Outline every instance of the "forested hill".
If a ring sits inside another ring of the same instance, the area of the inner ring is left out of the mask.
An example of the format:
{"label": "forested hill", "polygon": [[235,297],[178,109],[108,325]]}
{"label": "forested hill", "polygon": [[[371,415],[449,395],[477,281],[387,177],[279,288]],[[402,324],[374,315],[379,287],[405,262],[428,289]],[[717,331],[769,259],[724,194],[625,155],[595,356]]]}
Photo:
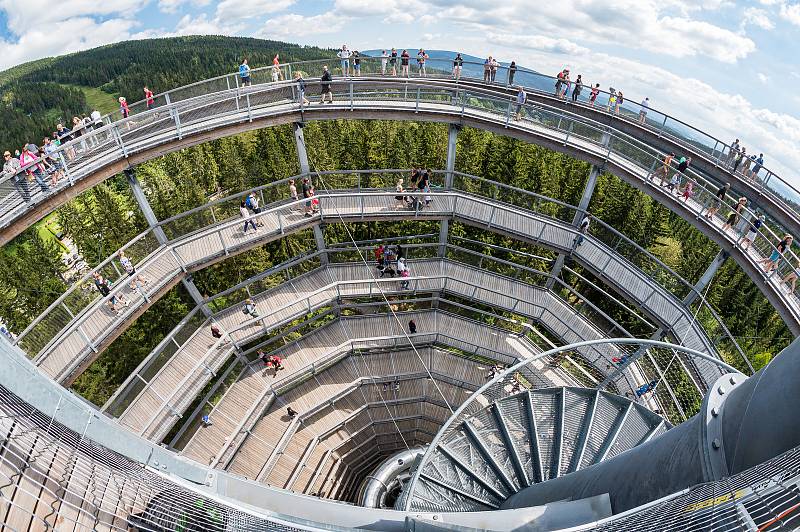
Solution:
{"label": "forested hill", "polygon": [[115,98],[123,94],[132,102],[143,98],[142,87],[147,85],[156,93],[196,81],[236,71],[243,57],[247,57],[252,68],[269,65],[276,53],[280,53],[281,61],[294,61],[333,56],[334,51],[254,38],[211,36],[191,36],[122,42],[68,55],[27,63],[0,73],[0,121],[4,126],[0,131],[0,149],[12,149],[26,142],[40,143],[42,137],[52,132],[58,122],[70,121],[72,116],[97,108],[102,112],[109,112]]}

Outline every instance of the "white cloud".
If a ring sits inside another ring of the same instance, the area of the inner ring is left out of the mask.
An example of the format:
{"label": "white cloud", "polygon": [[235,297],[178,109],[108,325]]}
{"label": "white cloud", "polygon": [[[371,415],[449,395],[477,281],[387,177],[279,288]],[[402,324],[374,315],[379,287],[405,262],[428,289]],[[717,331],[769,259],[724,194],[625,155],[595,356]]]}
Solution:
{"label": "white cloud", "polygon": [[742,18],[741,27],[743,30],[746,25],[753,25],[765,30],[770,30],[774,28],[774,24],[765,10],[753,7],[748,7],[742,11]]}
{"label": "white cloud", "polygon": [[64,21],[54,22],[47,25],[35,25],[20,36],[16,42],[0,41],[0,69],[8,68],[17,64],[31,60],[56,54],[65,54],[87,49],[110,43],[121,41],[131,38],[131,29],[136,26],[136,21],[125,19],[110,19],[99,23],[90,17],[78,17]]}
{"label": "white cloud", "polygon": [[[440,8],[436,13],[440,21],[461,25],[474,31],[526,35],[545,35],[555,39],[564,36],[575,42],[642,48],[655,53],[676,57],[706,56],[725,63],[734,63],[756,50],[756,44],[746,35],[688,16],[688,3],[653,0],[565,0],[548,3],[545,14],[541,9],[532,9],[528,0],[509,0],[487,12],[481,0],[463,0],[456,5],[448,0],[437,0]],[[712,7],[725,6],[724,2],[709,2],[702,4]]]}
{"label": "white cloud", "polygon": [[[109,1],[83,0],[64,0],[56,3],[46,0],[26,0],[22,3],[18,0],[0,0],[0,10],[5,11],[8,18],[8,29],[16,35],[21,35],[38,30],[47,31],[53,28],[46,28],[46,24],[87,16],[108,16],[115,15],[121,18],[129,18],[147,4],[150,0],[117,0]],[[86,37],[95,40],[90,35]]]}
{"label": "white cloud", "polygon": [[234,21],[254,18],[273,13],[285,10],[294,4],[296,0],[224,0],[217,5],[215,16],[217,20],[227,23]]}
{"label": "white cloud", "polygon": [[780,11],[780,16],[792,24],[800,26],[800,4],[781,4]]}
{"label": "white cloud", "polygon": [[202,14],[195,16],[187,14],[182,17],[177,24],[174,32],[168,33],[162,36],[202,35],[234,35],[242,29],[241,25],[235,23],[230,25],[221,23],[215,18],[210,18],[206,15]]}
{"label": "white cloud", "polygon": [[766,84],[768,83],[770,79],[766,74],[760,72],[756,74],[758,78],[761,83]]}
{"label": "white cloud", "polygon": [[348,18],[333,12],[329,12],[313,16],[305,16],[291,13],[272,18],[264,22],[260,30],[256,33],[257,37],[268,39],[278,37],[284,38],[333,33],[340,31]]}
{"label": "white cloud", "polygon": [[588,53],[590,50],[566,39],[560,38],[554,38],[538,35],[501,34],[491,33],[487,36],[488,42],[510,47],[525,48],[554,53],[569,55],[576,55]]}
{"label": "white cloud", "polygon": [[158,4],[159,10],[165,13],[175,13],[185,5],[190,5],[195,8],[208,6],[211,0],[159,0]]}
{"label": "white cloud", "polygon": [[[661,110],[718,138],[727,139],[740,138],[749,151],[764,152],[768,167],[796,186],[800,185],[794,169],[800,167],[800,153],[795,147],[800,144],[800,119],[787,113],[780,113],[754,105],[742,95],[721,90],[682,72],[678,75],[664,68],[631,60],[617,55],[591,52],[570,56],[570,69],[575,74],[581,74],[586,85],[600,82],[603,89],[610,86],[624,90],[628,100],[637,102],[648,95],[653,111]],[[557,72],[564,66],[563,57],[532,48],[522,48],[513,44],[496,50],[496,56],[514,57],[519,64],[535,67],[540,72]],[[485,40],[475,42],[475,52],[485,47]]]}

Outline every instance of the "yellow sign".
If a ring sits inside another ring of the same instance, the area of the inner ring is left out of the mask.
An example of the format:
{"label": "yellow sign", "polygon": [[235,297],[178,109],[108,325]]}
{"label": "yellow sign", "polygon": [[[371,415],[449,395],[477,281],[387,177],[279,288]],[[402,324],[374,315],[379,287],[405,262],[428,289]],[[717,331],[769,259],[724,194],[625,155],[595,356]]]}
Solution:
{"label": "yellow sign", "polygon": [[746,493],[746,489],[741,489],[733,493],[729,493],[714,498],[710,498],[687,506],[684,512],[692,512],[703,509],[719,505],[720,504],[741,499]]}

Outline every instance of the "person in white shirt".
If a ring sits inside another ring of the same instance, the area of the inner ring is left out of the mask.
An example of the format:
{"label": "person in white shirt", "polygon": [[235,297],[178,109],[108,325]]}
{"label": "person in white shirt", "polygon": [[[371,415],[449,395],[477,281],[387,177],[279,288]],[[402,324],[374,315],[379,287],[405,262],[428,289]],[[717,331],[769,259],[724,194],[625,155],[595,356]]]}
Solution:
{"label": "person in white shirt", "polygon": [[342,73],[343,77],[347,77],[349,73],[349,60],[352,54],[348,49],[346,45],[342,45],[341,50],[336,55],[340,58]]}
{"label": "person in white shirt", "polygon": [[582,244],[588,231],[591,220],[591,215],[586,214],[580,224],[578,229],[580,233],[576,236],[575,245],[576,248]]}
{"label": "person in white shirt", "polygon": [[644,124],[646,119],[647,112],[649,109],[649,99],[647,96],[641,103],[641,108],[639,114],[639,123]]}
{"label": "person in white shirt", "polygon": [[254,232],[258,230],[256,224],[252,219],[248,208],[246,204],[245,200],[242,200],[240,206],[240,213],[244,221],[243,234],[246,234],[248,226],[249,225],[253,228]]}
{"label": "person in white shirt", "polygon": [[381,61],[381,71],[382,75],[386,75],[386,71],[389,55],[388,55],[386,50],[382,50]]}
{"label": "person in white shirt", "polygon": [[401,289],[406,290],[409,288],[409,282],[407,278],[410,276],[410,272],[408,266],[407,266],[403,257],[399,257],[397,264],[397,271],[401,278],[400,285]]}
{"label": "person in white shirt", "polygon": [[515,120],[517,121],[521,120],[522,114],[522,106],[526,103],[527,95],[522,86],[520,86],[516,99],[516,105]]}

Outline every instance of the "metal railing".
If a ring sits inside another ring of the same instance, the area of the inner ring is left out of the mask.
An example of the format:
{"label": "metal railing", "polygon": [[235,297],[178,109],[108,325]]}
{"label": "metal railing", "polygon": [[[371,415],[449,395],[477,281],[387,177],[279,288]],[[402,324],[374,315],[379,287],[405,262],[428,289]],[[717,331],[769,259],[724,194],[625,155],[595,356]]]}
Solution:
{"label": "metal railing", "polygon": [[[627,359],[641,359],[645,352],[666,363],[662,372],[675,371],[672,361],[680,356],[692,359],[702,359],[718,367],[721,375],[728,373],[739,373],[736,369],[706,354],[674,344],[650,340],[617,338],[580,342],[542,352],[505,369],[497,374],[493,379],[482,386],[454,412],[437,434],[419,464],[406,491],[404,510],[410,511],[414,496],[414,491],[421,474],[437,450],[438,443],[446,440],[464,421],[492,404],[525,390],[536,388],[527,384],[537,371],[534,363],[538,361],[560,362],[566,355],[590,347],[606,348],[611,347],[625,355]],[[682,391],[681,396],[677,398],[679,405],[674,403],[676,398],[665,392],[661,371],[649,371],[646,364],[639,368],[645,372],[646,384],[631,398],[638,402],[645,402],[654,397],[665,408],[660,414],[671,422],[676,424],[699,412],[703,397],[699,390],[691,388]],[[610,391],[606,380],[598,385],[587,387],[602,391]],[[619,364],[621,372],[628,370],[633,364],[624,362]]]}
{"label": "metal railing", "polygon": [[[215,224],[212,232],[207,232],[202,224],[212,224],[221,218],[220,211],[225,211],[225,219],[229,218],[232,206],[240,201],[238,194],[212,202],[162,222],[158,225],[175,238],[169,254],[163,249],[151,252],[149,246],[143,246],[141,254],[149,251],[144,264],[158,256],[165,256],[175,263],[175,275],[198,262],[182,259],[181,250],[193,242],[213,236],[221,242],[226,252],[242,245],[241,240],[229,232],[242,221],[236,220]],[[87,315],[86,311],[100,300],[99,294],[89,286],[89,298],[81,283],[76,283],[18,336],[17,343],[33,355],[49,348],[58,340],[58,333],[68,328],[73,331]],[[688,281],[684,280],[650,253],[611,228],[598,221],[590,232],[612,252],[622,256],[631,263],[631,268],[646,267],[644,274],[649,281],[669,291],[678,301],[691,292],[701,296]],[[483,185],[489,184],[496,189],[510,190],[517,195],[517,202],[549,215],[555,207],[561,214],[559,220],[568,219],[578,209],[564,203],[500,184],[478,179]],[[342,205],[352,203],[362,217],[365,213],[366,200],[373,202],[394,194],[390,192],[367,192],[363,187],[359,193],[338,193],[318,196],[321,207],[327,200]],[[298,224],[294,220],[303,201],[295,202],[265,209],[259,216],[263,219],[269,216],[277,217],[275,232],[282,234]],[[721,334],[740,357],[736,363],[745,368],[749,363],[718,316],[702,297],[698,297],[694,304],[717,325],[714,334]],[[413,215],[429,215],[435,212],[453,213],[457,199],[448,195],[461,193],[433,192],[430,197],[447,202],[431,211],[424,210]],[[542,222],[548,219],[519,209],[481,200],[470,195],[470,201],[481,203],[493,211],[512,212]],[[104,272],[115,280],[124,278],[111,256],[95,270]],[[363,175],[372,174],[384,177],[392,172],[360,172],[350,176],[351,183],[342,182],[337,185],[356,190]],[[133,242],[152,242],[153,235],[149,231],[135,238]],[[467,176],[460,173],[454,185],[456,190],[473,188],[460,184]],[[84,305],[80,308],[65,308],[66,301],[79,301]],[[157,290],[162,284],[145,287],[143,298]],[[258,192],[281,185],[283,181],[258,188]],[[82,282],[87,283],[94,270],[85,275]],[[401,217],[411,215],[400,211],[395,214]],[[565,230],[577,234],[575,229],[566,226]],[[330,181],[336,173],[332,172],[327,177]],[[339,172],[342,180],[348,175]],[[123,290],[123,286],[117,286],[114,290]],[[91,342],[87,339],[87,347],[91,347]],[[501,199],[515,200],[509,196]]]}
{"label": "metal railing", "polygon": [[[662,154],[631,136],[609,130],[575,114],[541,105],[527,105],[522,107],[529,116],[520,122],[510,123],[512,102],[487,91],[452,89],[435,80],[394,83],[350,79],[343,82],[350,90],[345,92],[351,108],[356,104],[377,102],[380,97],[414,104],[415,111],[432,105],[439,109],[442,105],[460,108],[460,114],[476,115],[500,118],[509,127],[534,127],[555,132],[557,142],[577,144],[609,162],[647,182],[655,177],[661,163]],[[253,119],[254,108],[250,107],[256,101],[256,114],[268,113],[276,106],[282,112],[296,108],[291,97],[282,98],[294,90],[291,86],[269,84],[266,88],[248,87],[245,100],[248,106],[247,117],[243,116],[240,105],[237,112],[233,107],[222,113],[222,121]],[[684,203],[698,224],[711,223],[722,240],[741,247],[739,235],[719,232],[716,226],[721,226],[727,214],[727,208],[714,215],[709,223],[701,215],[713,201],[718,186],[690,169],[684,174],[696,184],[693,198]],[[156,143],[174,138],[177,133],[168,127],[166,132],[151,138],[162,125],[140,122],[131,125],[116,121],[114,127],[124,128],[119,138],[137,131],[151,129],[140,136],[137,149],[146,149]],[[238,92],[225,98],[210,102],[200,101],[183,110],[193,116],[193,120],[183,122],[184,126],[191,124],[201,128],[205,120],[217,116],[218,107],[243,98]],[[782,236],[766,224],[757,233],[755,247],[760,253],[771,254]],[[797,257],[791,250],[778,257],[775,278],[782,278],[794,269]],[[87,149],[87,163],[84,170],[91,172],[96,162],[108,161],[108,157],[119,152],[119,146],[109,144],[110,154],[103,155]],[[778,295],[789,303],[789,309],[792,314],[799,314],[793,298],[788,298],[774,282],[769,282]],[[741,231],[747,228],[746,219],[754,219],[757,215],[746,207],[742,211],[737,227]],[[157,109],[143,113],[157,122],[165,120]],[[738,197],[730,192],[724,200],[725,204],[735,204]],[[129,153],[135,148],[132,143],[122,151]],[[671,208],[682,204],[677,200],[670,200]],[[213,218],[215,214],[213,208],[207,215]],[[90,134],[102,135],[102,129]],[[208,106],[214,107],[209,115]],[[176,117],[174,127],[179,124]]]}
{"label": "metal railing", "polygon": [[[453,283],[447,275],[411,274],[407,291],[396,288],[400,278],[372,280],[368,275],[362,280],[332,282],[302,295],[302,299],[276,307],[269,305],[269,311],[256,318],[246,319],[233,328],[224,329],[227,338],[233,338],[233,345],[225,343],[226,353],[218,353],[225,339],[216,340],[196,362],[179,385],[171,387],[172,391],[168,397],[159,396],[168,412],[181,414],[173,399],[193,396],[213,374],[235,346],[248,343],[250,336],[242,337],[237,332],[247,329],[253,335],[253,325],[262,325],[255,329],[255,334],[266,334],[282,324],[320,309],[332,301],[358,297],[372,297],[378,294],[377,285],[383,285],[383,291],[415,294],[419,292],[440,291],[479,301],[476,295],[479,288],[482,296],[493,294],[499,300],[513,300],[515,304],[502,310],[520,314],[521,301],[511,294],[502,293],[461,280]],[[190,312],[191,319],[185,319],[167,335],[120,387],[102,409],[117,417],[123,416],[129,407],[171,361],[172,357],[191,342],[199,330],[220,319],[224,312],[240,305],[248,298],[255,298],[256,304],[264,304],[257,296],[269,297],[269,288],[260,283],[268,277],[280,276],[289,281],[303,282],[309,276],[331,268],[333,273],[339,267],[361,264],[357,262],[333,263],[318,270],[318,257],[322,252],[314,252],[288,261],[205,300],[202,304],[214,309],[216,314],[205,320],[196,319],[199,307]],[[556,293],[550,293],[554,299],[582,316],[588,326],[595,328],[597,337],[618,335],[631,336],[623,327],[567,284],[547,273],[448,244],[447,248],[449,260],[435,259],[444,268],[453,257],[466,257],[464,265],[477,263],[477,267],[491,271],[514,269],[515,275],[506,277],[509,281],[519,279],[543,290],[547,280],[552,279],[572,300],[563,299]],[[421,244],[406,247],[412,273],[418,265],[430,261],[428,250],[439,250],[431,245]],[[611,357],[598,358],[609,353],[593,353],[594,358],[586,360],[599,373],[605,373],[604,365],[611,363]],[[557,313],[550,312],[551,318],[559,322],[565,330],[572,330],[573,324]],[[349,286],[367,286],[363,292],[341,291]],[[338,248],[336,253],[355,252],[353,248]],[[540,322],[544,327],[552,326],[551,320],[542,318]],[[640,382],[624,384],[632,391]],[[201,381],[194,380],[204,373],[208,376]],[[466,286],[472,287],[472,294],[462,290]],[[287,310],[297,309],[288,316]],[[454,262],[454,266],[461,266],[461,262]],[[514,319],[509,321],[520,326]],[[280,317],[276,323],[273,316]],[[148,429],[149,423],[140,434]]]}
{"label": "metal railing", "polygon": [[[148,122],[171,119],[179,136],[182,124],[178,104],[191,100],[202,103],[202,99],[236,92],[236,104],[227,106],[238,111],[246,107],[248,111],[248,119],[252,119],[250,91],[268,86],[275,86],[295,96],[296,90],[290,81],[272,82],[272,67],[251,70],[252,86],[242,88],[239,76],[235,73],[201,81],[156,95],[154,109],[148,110],[145,100],[130,104],[132,116],[123,120],[120,110],[103,117],[101,130],[116,121],[141,126],[133,119],[141,115],[152,115]],[[616,114],[617,119],[638,123],[640,111],[646,111],[647,117],[643,126],[682,145],[688,151],[705,156],[718,167],[728,168],[731,149],[724,141],[654,108],[642,108],[640,104],[627,99],[622,106],[622,114]],[[800,204],[800,191],[792,184],[762,165],[765,176],[755,176],[749,185],[759,194],[767,194],[789,211],[798,216],[794,205]],[[93,129],[71,142],[61,155],[57,150],[54,157],[66,166],[85,152],[104,145],[110,136],[122,144],[122,136],[119,131],[106,131],[96,136]],[[516,71],[514,85],[525,85],[531,93],[551,96],[556,79],[519,66]],[[452,60],[435,58],[427,61],[429,75],[425,79],[418,77],[411,78],[418,84],[428,78],[442,80],[451,78]],[[318,60],[284,64],[280,66],[281,79],[290,79],[292,72],[321,72],[321,66],[336,60]],[[465,81],[479,79],[484,65],[465,61],[460,85],[470,87]],[[381,59],[362,57],[362,74],[380,74]],[[601,89],[596,108],[602,110],[610,95]],[[588,83],[575,103],[586,106],[589,91]],[[15,187],[13,178],[9,181],[0,181],[0,190],[12,191]],[[498,72],[502,80],[508,81],[507,66],[501,65]],[[492,90],[495,85],[508,85],[502,82],[482,85],[481,89]],[[71,186],[76,176],[67,169],[66,179]],[[314,86],[315,80],[308,80],[309,85]],[[346,80],[358,80],[357,76]],[[99,122],[92,127],[101,126]]]}

